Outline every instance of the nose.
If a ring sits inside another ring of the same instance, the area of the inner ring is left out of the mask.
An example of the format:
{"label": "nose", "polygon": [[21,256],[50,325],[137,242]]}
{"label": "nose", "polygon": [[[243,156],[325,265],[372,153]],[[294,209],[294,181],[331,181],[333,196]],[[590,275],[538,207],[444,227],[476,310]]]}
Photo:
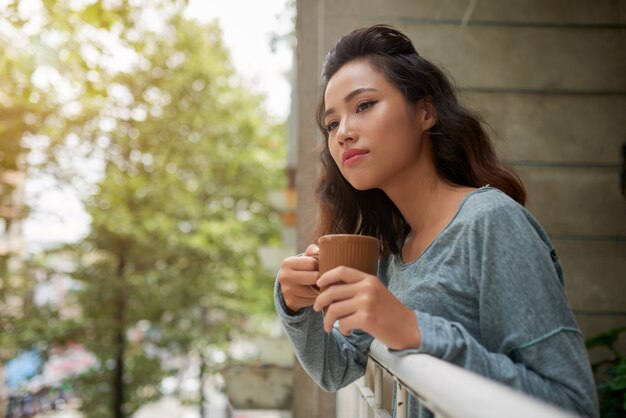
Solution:
{"label": "nose", "polygon": [[336,138],[340,145],[342,145],[346,142],[352,142],[358,140],[358,135],[354,125],[348,117],[342,120],[337,128],[337,133]]}

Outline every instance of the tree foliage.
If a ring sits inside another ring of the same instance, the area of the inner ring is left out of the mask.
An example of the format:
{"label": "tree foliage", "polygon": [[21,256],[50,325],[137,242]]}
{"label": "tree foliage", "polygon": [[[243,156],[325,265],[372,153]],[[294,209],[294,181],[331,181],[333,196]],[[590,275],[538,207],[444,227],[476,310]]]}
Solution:
{"label": "tree foliage", "polygon": [[[277,241],[278,219],[266,202],[267,191],[283,186],[284,125],[273,123],[261,107],[262,99],[240,80],[232,67],[217,24],[205,25],[182,18],[183,2],[94,2],[79,7],[73,2],[44,1],[39,31],[24,41],[30,48],[0,57],[4,79],[0,79],[0,105],[0,137],[14,145],[1,144],[3,155],[24,153],[26,146],[31,148],[30,168],[49,173],[79,189],[92,220],[90,235],[83,241],[66,249],[76,255],[75,279],[83,283],[77,297],[81,307],[82,340],[99,359],[98,367],[82,379],[83,408],[89,417],[130,416],[141,404],[159,396],[159,383],[171,358],[227,342],[251,313],[270,312],[272,280],[259,265],[257,247]],[[30,22],[19,14],[17,1],[6,7],[13,17],[8,20],[16,34]],[[97,182],[85,180],[85,173],[98,172]]]}

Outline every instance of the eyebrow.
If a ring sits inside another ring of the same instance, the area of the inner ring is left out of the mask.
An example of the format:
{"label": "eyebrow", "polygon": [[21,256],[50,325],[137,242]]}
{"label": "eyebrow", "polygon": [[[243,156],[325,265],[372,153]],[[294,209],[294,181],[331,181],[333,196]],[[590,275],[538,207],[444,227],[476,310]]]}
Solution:
{"label": "eyebrow", "polygon": [[[348,94],[344,97],[344,102],[348,102],[354,98],[356,96],[364,92],[371,92],[369,91],[380,92],[377,89],[369,87],[364,87],[362,88],[358,88],[354,90]],[[324,118],[335,111],[335,110],[331,108],[329,109],[328,109],[324,112],[323,117]]]}

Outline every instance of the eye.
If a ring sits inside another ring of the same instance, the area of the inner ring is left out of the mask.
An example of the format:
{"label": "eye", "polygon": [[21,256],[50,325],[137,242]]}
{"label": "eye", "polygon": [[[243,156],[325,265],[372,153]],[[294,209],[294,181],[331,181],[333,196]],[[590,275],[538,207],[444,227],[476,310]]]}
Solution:
{"label": "eye", "polygon": [[357,113],[366,110],[376,104],[376,101],[368,101],[370,100],[361,102],[357,105]]}
{"label": "eye", "polygon": [[326,126],[326,131],[329,133],[335,129],[338,125],[338,122],[334,121],[330,121]]}

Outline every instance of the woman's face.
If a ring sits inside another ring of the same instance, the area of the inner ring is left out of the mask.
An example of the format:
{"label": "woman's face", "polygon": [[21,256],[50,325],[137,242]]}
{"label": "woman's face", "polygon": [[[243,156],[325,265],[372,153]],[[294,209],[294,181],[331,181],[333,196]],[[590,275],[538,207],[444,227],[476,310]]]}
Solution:
{"label": "woman's face", "polygon": [[403,181],[412,173],[416,173],[418,163],[422,148],[424,130],[430,128],[424,124],[424,105],[423,100],[412,106],[405,101],[403,94],[366,60],[356,60],[347,63],[332,76],[327,85],[324,98],[325,104],[324,124],[328,132],[328,146],[331,154],[341,173],[353,187],[359,190],[379,188],[384,191]]}

